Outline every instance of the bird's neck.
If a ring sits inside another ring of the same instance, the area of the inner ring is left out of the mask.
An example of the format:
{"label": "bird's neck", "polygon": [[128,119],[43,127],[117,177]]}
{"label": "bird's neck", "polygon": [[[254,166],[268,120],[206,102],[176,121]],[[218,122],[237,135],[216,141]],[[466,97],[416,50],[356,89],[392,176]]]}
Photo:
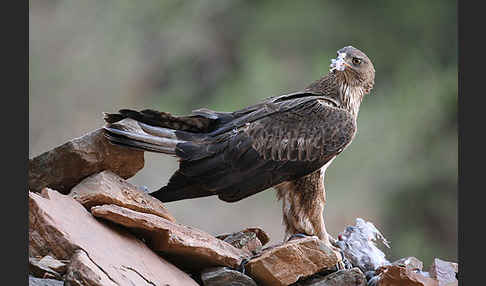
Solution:
{"label": "bird's neck", "polygon": [[348,83],[345,77],[341,74],[337,74],[330,72],[324,76],[320,79],[309,85],[306,89],[311,91],[331,97],[340,103],[340,107],[348,111],[357,117],[359,110],[360,105],[365,94],[366,93],[365,88],[359,85],[355,85]]}
{"label": "bird's neck", "polygon": [[362,87],[358,86],[353,86],[343,83],[339,86],[338,93],[339,99],[343,107],[357,117],[362,100],[364,95],[364,91]]}

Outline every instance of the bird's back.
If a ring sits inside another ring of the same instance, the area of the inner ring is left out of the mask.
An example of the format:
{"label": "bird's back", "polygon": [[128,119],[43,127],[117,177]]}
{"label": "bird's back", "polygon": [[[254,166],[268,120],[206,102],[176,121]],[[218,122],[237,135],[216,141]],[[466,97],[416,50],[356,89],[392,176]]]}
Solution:
{"label": "bird's back", "polygon": [[131,110],[123,110],[116,114],[108,114],[104,117],[108,123],[105,128],[108,138],[113,142],[148,151],[160,152],[177,156],[180,160],[180,167],[170,179],[167,185],[151,194],[163,201],[171,201],[205,196],[218,195],[220,199],[230,202],[237,201],[285,181],[292,180],[315,171],[334,157],[351,141],[355,131],[355,120],[349,113],[336,107],[336,103],[332,98],[309,92],[298,92],[292,94],[270,98],[252,106],[230,113],[216,112],[205,109],[197,110],[190,116],[177,117],[168,113],[149,110],[139,112]]}

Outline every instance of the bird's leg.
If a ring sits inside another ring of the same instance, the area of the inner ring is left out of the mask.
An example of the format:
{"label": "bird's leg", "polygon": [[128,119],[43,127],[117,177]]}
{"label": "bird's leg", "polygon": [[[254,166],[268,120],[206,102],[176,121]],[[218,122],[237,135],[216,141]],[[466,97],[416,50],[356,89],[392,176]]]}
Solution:
{"label": "bird's leg", "polygon": [[326,245],[337,252],[341,251],[330,242],[335,240],[327,233],[324,221],[323,214],[324,207],[326,200],[323,179],[321,175],[321,169],[317,171],[293,181],[284,182],[275,187],[277,191],[277,196],[282,201],[283,219],[283,223],[285,227],[285,240],[303,234],[310,236],[316,236]]}

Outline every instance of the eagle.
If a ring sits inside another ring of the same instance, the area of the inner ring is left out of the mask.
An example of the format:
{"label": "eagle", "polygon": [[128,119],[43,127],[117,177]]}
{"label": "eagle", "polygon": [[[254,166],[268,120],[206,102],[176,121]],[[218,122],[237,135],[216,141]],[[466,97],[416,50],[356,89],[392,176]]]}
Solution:
{"label": "eagle", "polygon": [[273,187],[276,191],[277,198],[282,201],[283,223],[285,230],[284,242],[296,235],[316,236],[324,243],[331,247],[337,242],[326,231],[323,215],[326,198],[324,180],[326,169],[339,154],[352,142],[357,130],[357,117],[364,95],[369,94],[374,84],[375,68],[366,54],[350,45],[338,50],[336,59],[332,59],[328,73],[301,90],[296,92],[266,98],[258,103],[233,112],[218,112],[204,108],[193,111],[191,115],[181,116],[149,109],[138,111],[124,108],[117,113],[104,113],[105,135],[110,142],[139,150],[168,154],[178,158],[179,166],[166,185],[150,194],[161,201],[166,202],[210,196],[216,196],[226,202],[235,202]]}

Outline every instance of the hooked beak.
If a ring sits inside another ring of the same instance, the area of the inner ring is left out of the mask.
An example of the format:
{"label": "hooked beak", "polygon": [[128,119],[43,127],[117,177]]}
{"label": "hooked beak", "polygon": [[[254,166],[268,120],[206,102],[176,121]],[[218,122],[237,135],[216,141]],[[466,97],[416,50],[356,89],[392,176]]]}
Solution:
{"label": "hooked beak", "polygon": [[339,53],[337,59],[331,59],[331,62],[330,67],[331,67],[330,71],[338,70],[339,71],[343,71],[347,68],[345,67],[351,68],[351,66],[349,64],[345,62],[346,53]]}

